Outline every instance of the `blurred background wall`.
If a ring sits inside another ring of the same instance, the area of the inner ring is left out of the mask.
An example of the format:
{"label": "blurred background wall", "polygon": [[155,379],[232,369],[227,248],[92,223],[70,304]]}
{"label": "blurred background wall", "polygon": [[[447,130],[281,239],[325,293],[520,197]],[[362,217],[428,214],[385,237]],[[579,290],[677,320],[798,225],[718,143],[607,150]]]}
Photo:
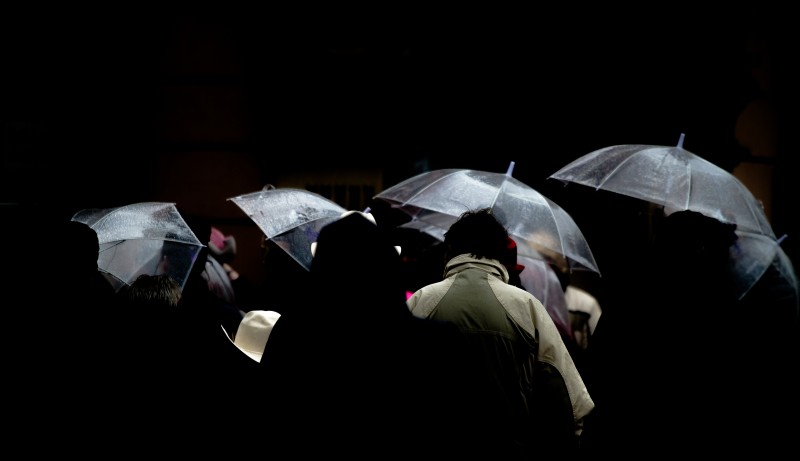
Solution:
{"label": "blurred background wall", "polygon": [[[258,272],[258,230],[227,198],[271,185],[312,189],[351,209],[363,209],[373,194],[416,173],[438,168],[468,168],[503,171],[515,160],[515,176],[561,204],[578,221],[595,217],[577,201],[559,202],[561,185],[545,178],[571,160],[596,149],[617,144],[673,145],[686,132],[685,148],[736,174],[763,203],[777,235],[790,234],[783,246],[792,258],[797,254],[793,196],[797,150],[797,33],[784,11],[754,3],[709,14],[664,8],[626,10],[603,7],[468,10],[322,11],[286,12],[277,10],[165,12],[76,10],[8,11],[2,16],[3,128],[0,199],[4,206],[32,206],[68,216],[80,209],[117,206],[140,201],[175,201],[184,213],[204,216],[240,243],[236,265],[244,274]],[[602,245],[602,236],[589,236],[590,245]]]}

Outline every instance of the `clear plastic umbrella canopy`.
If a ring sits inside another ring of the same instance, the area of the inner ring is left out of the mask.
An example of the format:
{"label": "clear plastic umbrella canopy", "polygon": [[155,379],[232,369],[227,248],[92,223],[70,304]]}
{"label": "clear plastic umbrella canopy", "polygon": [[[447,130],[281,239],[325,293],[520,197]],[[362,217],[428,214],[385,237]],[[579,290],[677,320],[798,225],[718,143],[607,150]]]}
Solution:
{"label": "clear plastic umbrella canopy", "polygon": [[742,182],[732,174],[682,147],[685,137],[682,133],[678,144],[673,146],[639,145],[616,145],[596,150],[574,160],[548,177],[568,184],[577,184],[628,196],[660,206],[665,216],[680,211],[691,210],[720,221],[736,225],[737,242],[731,249],[729,269],[741,299],[783,252],[760,202]]}
{"label": "clear plastic umbrella canopy", "polygon": [[523,288],[540,300],[559,329],[563,333],[572,336],[572,329],[569,316],[569,312],[563,288],[554,270],[543,259],[517,255],[518,263],[525,267],[520,274],[520,280]]}
{"label": "clear plastic umbrella canopy", "polygon": [[320,231],[325,225],[338,219],[347,210],[338,204],[320,195],[304,189],[286,188],[267,188],[259,191],[233,197],[228,199],[238,206],[264,233],[266,237],[275,243],[306,269],[310,269],[312,259],[311,244],[316,241]]}
{"label": "clear plastic umbrella canopy", "polygon": [[736,230],[736,234],[738,238],[730,250],[729,274],[733,281],[739,298],[743,298],[765,273],[770,266],[774,265],[781,278],[794,287],[794,291],[797,292],[797,280],[793,266],[780,245],[780,241],[761,234]]}
{"label": "clear plastic umbrella canopy", "polygon": [[156,202],[143,202],[112,208],[82,210],[73,215],[72,220],[84,223],[96,231],[99,243],[98,267],[118,290],[125,285],[129,285],[141,274],[153,275],[167,273],[184,286],[201,249],[205,246],[195,235],[178,211],[174,203]]}
{"label": "clear plastic umbrella canopy", "polygon": [[410,215],[412,220],[403,226],[424,229],[431,226],[427,233],[444,232],[466,211],[490,207],[517,243],[519,254],[535,258],[545,255],[564,268],[571,270],[585,270],[600,273],[588,243],[577,224],[564,209],[531,187],[512,176],[514,162],[511,163],[506,173],[502,173],[465,169],[446,169],[434,170],[414,176],[386,189],[373,198],[382,200]]}
{"label": "clear plastic umbrella canopy", "polygon": [[695,211],[723,222],[736,224],[739,230],[775,237],[773,230],[760,203],[743,183],[731,173],[683,148],[684,134],[676,146],[641,145],[636,144],[610,146],[586,154],[565,165],[548,177],[567,183],[578,184],[600,190],[604,190],[647,201],[662,206],[666,215],[677,211],[688,210]]}

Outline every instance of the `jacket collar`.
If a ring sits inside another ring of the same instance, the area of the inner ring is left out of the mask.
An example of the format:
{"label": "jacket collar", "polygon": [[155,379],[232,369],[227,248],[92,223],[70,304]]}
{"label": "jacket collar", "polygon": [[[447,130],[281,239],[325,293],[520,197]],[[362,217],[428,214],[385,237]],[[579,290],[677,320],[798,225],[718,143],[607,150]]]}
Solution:
{"label": "jacket collar", "polygon": [[478,258],[473,257],[469,254],[461,254],[449,260],[446,264],[444,274],[445,278],[452,276],[464,270],[475,268],[486,272],[502,280],[503,282],[508,283],[509,277],[507,270],[503,264],[496,259]]}

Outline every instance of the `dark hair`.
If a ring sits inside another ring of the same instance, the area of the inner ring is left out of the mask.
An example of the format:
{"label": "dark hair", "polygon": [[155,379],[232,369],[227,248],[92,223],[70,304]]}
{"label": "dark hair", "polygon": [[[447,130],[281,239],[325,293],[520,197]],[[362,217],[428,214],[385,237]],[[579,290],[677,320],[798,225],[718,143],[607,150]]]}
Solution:
{"label": "dark hair", "polygon": [[143,274],[137,277],[131,285],[124,286],[117,294],[120,303],[131,307],[160,309],[169,308],[177,308],[182,295],[181,286],[176,280],[166,274],[155,275]]}
{"label": "dark hair", "polygon": [[449,260],[461,254],[469,254],[474,257],[492,259],[503,261],[507,251],[508,231],[495,216],[490,208],[483,208],[464,212],[445,234],[444,242],[446,246],[446,259]]}
{"label": "dark hair", "polygon": [[[393,300],[402,305],[401,315],[409,313],[405,303],[405,288],[402,282],[402,259],[391,243],[390,235],[358,213],[353,213],[326,225],[321,229],[317,242],[316,252],[311,265],[310,280],[313,287],[325,300],[343,290],[347,290],[348,305],[352,314],[354,306],[367,307],[371,315],[379,315],[374,309],[376,302]],[[324,303],[320,303],[325,305],[325,311],[317,314],[327,314],[338,315],[336,310],[332,310]],[[390,310],[383,310],[383,314],[394,315]]]}
{"label": "dark hair", "polygon": [[663,219],[654,240],[658,252],[671,258],[690,257],[694,263],[726,263],[730,247],[739,239],[735,232],[737,225],[726,223],[694,211],[686,210],[673,213]]}

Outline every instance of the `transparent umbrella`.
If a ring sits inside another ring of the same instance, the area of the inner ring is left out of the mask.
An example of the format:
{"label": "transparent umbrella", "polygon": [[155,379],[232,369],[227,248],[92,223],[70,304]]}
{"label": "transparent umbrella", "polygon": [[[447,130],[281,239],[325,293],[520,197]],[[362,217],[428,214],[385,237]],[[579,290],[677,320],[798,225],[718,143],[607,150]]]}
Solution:
{"label": "transparent umbrella", "polygon": [[263,231],[267,239],[271,240],[306,269],[310,269],[312,258],[311,243],[315,242],[322,227],[338,219],[347,210],[336,203],[320,195],[304,189],[288,188],[273,188],[269,186],[262,190],[229,198],[235,204]]}
{"label": "transparent umbrella", "polygon": [[184,286],[192,269],[198,254],[205,245],[200,242],[178,211],[174,203],[156,202],[143,202],[112,208],[82,210],[73,215],[72,220],[85,223],[97,233],[99,244],[98,268],[105,274],[116,290],[130,284],[141,274],[153,275],[167,273]]}
{"label": "transparent umbrella", "polygon": [[525,267],[520,274],[520,280],[524,288],[542,302],[551,317],[561,332],[572,338],[572,329],[569,316],[569,311],[565,297],[564,290],[554,270],[542,259],[518,255],[518,263]]}
{"label": "transparent umbrella", "polygon": [[726,223],[735,224],[738,240],[731,250],[730,271],[741,298],[755,284],[782,250],[760,202],[739,179],[727,171],[683,148],[685,135],[681,134],[677,146],[633,145],[616,145],[593,151],[572,161],[548,177],[568,184],[576,184],[640,199],[660,207],[665,216],[678,211],[691,210]]}
{"label": "transparent umbrella", "polygon": [[621,194],[650,202],[663,207],[664,213],[668,215],[676,211],[687,210],[695,211],[723,222],[736,224],[739,230],[776,237],[760,203],[743,183],[732,174],[682,147],[686,135],[681,134],[678,144],[673,146],[640,145],[636,144],[610,146],[586,154],[565,165],[549,177],[567,184],[571,183]]}
{"label": "transparent umbrella", "polygon": [[781,240],[777,240],[771,237],[756,233],[736,230],[737,240],[730,250],[730,259],[729,270],[739,298],[743,298],[764,274],[771,265],[775,265],[781,277],[791,284],[796,287],[797,281],[792,264],[780,246]]}
{"label": "transparent umbrella", "polygon": [[589,245],[578,226],[569,214],[558,205],[528,185],[511,176],[515,162],[511,162],[506,174],[466,169],[446,169],[434,170],[414,176],[386,189],[373,197],[403,211],[413,219],[404,226],[422,228],[431,227],[428,232],[445,232],[465,211],[483,208],[490,208],[507,229],[518,245],[520,255],[537,258],[543,254],[568,270],[585,270],[600,273]]}

